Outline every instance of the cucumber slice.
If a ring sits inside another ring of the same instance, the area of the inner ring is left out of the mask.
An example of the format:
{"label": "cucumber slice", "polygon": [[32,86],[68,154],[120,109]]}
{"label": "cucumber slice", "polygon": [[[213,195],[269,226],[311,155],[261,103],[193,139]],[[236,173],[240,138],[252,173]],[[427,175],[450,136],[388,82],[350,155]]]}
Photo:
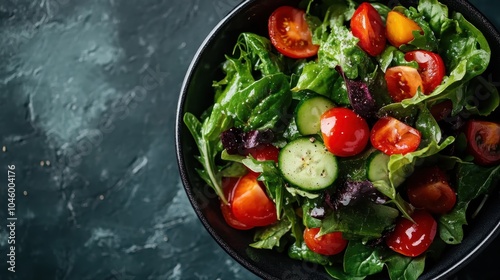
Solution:
{"label": "cucumber slice", "polygon": [[331,100],[326,97],[320,95],[316,95],[303,100],[297,105],[295,113],[296,122],[298,130],[301,135],[311,135],[316,134],[320,132],[320,118],[323,113],[332,108],[336,106]]}
{"label": "cucumber slice", "polygon": [[316,191],[324,189],[332,185],[338,176],[338,166],[336,157],[327,150],[324,144],[314,138],[302,137],[289,142],[280,152],[278,163],[281,172],[286,180],[295,186],[306,191]]}
{"label": "cucumber slice", "polygon": [[373,182],[381,180],[387,181],[389,180],[388,175],[389,175],[388,164],[390,157],[391,156],[387,155],[380,151],[375,151],[368,157],[367,162],[367,179]]}

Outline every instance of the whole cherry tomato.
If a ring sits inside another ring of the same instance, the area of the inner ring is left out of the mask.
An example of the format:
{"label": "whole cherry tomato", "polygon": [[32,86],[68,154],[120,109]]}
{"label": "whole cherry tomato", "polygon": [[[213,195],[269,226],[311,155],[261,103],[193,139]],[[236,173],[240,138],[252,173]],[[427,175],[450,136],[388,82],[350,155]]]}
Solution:
{"label": "whole cherry tomato", "polygon": [[420,255],[426,251],[433,241],[437,230],[437,223],[431,214],[424,210],[416,210],[411,216],[414,222],[402,217],[398,218],[394,231],[387,236],[385,241],[389,248],[396,252],[409,257],[415,257]]}
{"label": "whole cherry tomato", "polygon": [[319,46],[312,43],[312,35],[306,20],[305,17],[306,15],[304,11],[290,6],[281,6],[272,13],[268,21],[268,31],[271,42],[278,51],[284,55],[293,58],[305,58],[313,56],[317,54]]}
{"label": "whole cherry tomato", "polygon": [[474,158],[474,160],[477,164],[486,166],[500,163],[500,124],[494,122],[475,120],[471,120],[467,122],[465,132],[467,140],[467,150]]}
{"label": "whole cherry tomato", "polygon": [[392,117],[383,117],[376,122],[372,129],[370,138],[372,146],[388,155],[397,154],[404,154],[415,151],[420,144],[421,138],[421,133],[416,129]]}
{"label": "whole cherry tomato", "polygon": [[378,56],[385,48],[386,44],[385,27],[381,17],[377,10],[368,2],[363,2],[356,10],[351,18],[350,25],[353,35],[359,39],[359,46],[365,51],[372,56]]}
{"label": "whole cherry tomato", "polygon": [[423,86],[423,90],[424,94],[430,94],[436,87],[440,85],[442,81],[445,74],[445,66],[443,61],[439,54],[428,51],[420,50],[410,51],[405,54],[405,60],[410,61],[416,61],[419,66],[418,72],[419,72],[422,80]]}
{"label": "whole cherry tomato", "polygon": [[443,170],[436,166],[432,167],[426,167],[418,169],[407,179],[408,184],[407,191],[409,201],[414,206],[418,208],[422,208],[430,212],[437,214],[444,214],[450,211],[454,206],[456,202],[456,194],[449,184],[447,175]]}
{"label": "whole cherry tomato", "polygon": [[304,241],[307,246],[310,250],[319,254],[328,256],[337,254],[341,252],[346,248],[347,244],[347,240],[343,239],[341,232],[336,232],[328,233],[318,237],[318,234],[321,228],[305,228],[303,235]]}
{"label": "whole cherry tomato", "polygon": [[367,144],[369,139],[369,128],[367,122],[361,117],[353,111],[349,109],[340,107],[335,107],[323,113],[320,119],[321,132],[325,146],[334,155],[342,157],[353,156],[363,151]]}

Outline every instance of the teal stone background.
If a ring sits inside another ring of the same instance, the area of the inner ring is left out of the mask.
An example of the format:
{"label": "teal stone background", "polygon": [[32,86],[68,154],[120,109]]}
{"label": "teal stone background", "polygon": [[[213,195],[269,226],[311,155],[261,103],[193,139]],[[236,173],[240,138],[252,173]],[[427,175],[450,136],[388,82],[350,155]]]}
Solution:
{"label": "teal stone background", "polygon": [[[197,48],[220,19],[241,1],[233,0],[142,0],[0,0],[0,149],[0,156],[0,279],[116,280],[179,279],[258,279],[238,264],[216,244],[198,220],[184,192],[177,170],[173,133],[178,95],[185,72]],[[6,228],[7,209],[6,170],[8,164],[16,165],[16,273],[7,272],[8,232]],[[481,255],[451,279],[499,279],[496,264],[500,242],[498,237]],[[496,26],[500,28],[499,7],[494,0],[471,0]]]}

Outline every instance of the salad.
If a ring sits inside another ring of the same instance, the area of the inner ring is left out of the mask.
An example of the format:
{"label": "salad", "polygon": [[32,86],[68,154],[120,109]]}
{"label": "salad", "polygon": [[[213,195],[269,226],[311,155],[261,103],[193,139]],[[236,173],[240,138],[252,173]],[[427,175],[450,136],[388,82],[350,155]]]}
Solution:
{"label": "salad", "polygon": [[337,279],[362,279],[374,274],[387,273],[391,279],[416,279],[423,273],[426,260],[436,259],[445,246],[461,243],[467,221],[479,212],[481,203],[470,203],[485,200],[500,178],[500,124],[489,120],[500,102],[498,90],[481,76],[488,66],[491,52],[484,35],[459,13],[449,12],[447,7],[436,0],[420,0],[416,7],[390,7],[378,2],[357,3],[351,0],[306,0],[297,7],[281,6],[268,17],[268,34],[242,33],[222,64],[223,78],[213,83],[215,101],[200,117],[187,112],[183,118],[198,147],[199,175],[219,196],[221,213],[228,225],[239,230],[252,230],[256,233],[251,247],[282,252],[291,258],[323,265],[328,274]]}

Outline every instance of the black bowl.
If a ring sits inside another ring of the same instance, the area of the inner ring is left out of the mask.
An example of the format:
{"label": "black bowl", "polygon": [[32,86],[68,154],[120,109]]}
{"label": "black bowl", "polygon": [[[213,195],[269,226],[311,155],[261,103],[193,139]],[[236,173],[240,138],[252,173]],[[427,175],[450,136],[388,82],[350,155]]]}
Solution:
{"label": "black bowl", "polygon": [[[190,112],[198,116],[212,104],[213,97],[212,82],[221,78],[220,65],[224,60],[224,55],[231,53],[237,38],[241,32],[253,32],[263,35],[267,34],[267,19],[274,9],[282,5],[294,5],[300,1],[282,0],[268,1],[262,0],[247,0],[230,12],[213,30],[199,48],[186,74],[178,104],[176,126],[176,140],[177,156],[181,177],[188,197],[200,220],[212,236],[225,251],[245,267],[260,277],[266,279],[331,279],[321,266],[293,260],[286,255],[274,251],[253,249],[248,246],[252,241],[252,231],[239,231],[227,226],[221,214],[217,197],[211,189],[199,177],[195,170],[200,166],[194,156],[198,154],[196,146],[187,128],[181,119],[186,112]],[[465,237],[460,245],[448,246],[438,262],[426,264],[426,269],[420,279],[437,279],[449,276],[461,268],[478,254],[500,232],[500,193],[496,192],[491,196],[478,216],[470,221],[465,230]],[[494,27],[478,10],[465,0],[441,0],[452,11],[460,12],[473,24],[483,32],[489,42],[492,52],[490,66],[483,75],[494,81],[500,81],[500,35]],[[416,5],[416,1],[400,1],[405,6]],[[390,5],[396,1],[379,1]]]}

